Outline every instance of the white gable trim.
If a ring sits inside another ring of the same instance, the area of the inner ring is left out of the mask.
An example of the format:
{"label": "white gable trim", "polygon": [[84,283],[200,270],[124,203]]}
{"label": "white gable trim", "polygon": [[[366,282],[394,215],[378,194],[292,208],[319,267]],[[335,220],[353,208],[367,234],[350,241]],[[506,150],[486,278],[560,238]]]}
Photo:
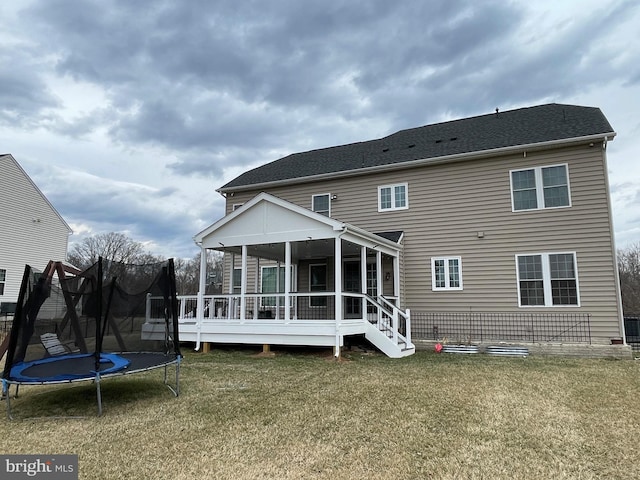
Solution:
{"label": "white gable trim", "polygon": [[194,241],[203,248],[238,247],[244,245],[252,245],[335,238],[339,237],[370,248],[380,250],[391,255],[397,255],[400,248],[396,243],[354,226],[314,212],[264,192],[262,192],[236,210],[227,215],[194,236]]}

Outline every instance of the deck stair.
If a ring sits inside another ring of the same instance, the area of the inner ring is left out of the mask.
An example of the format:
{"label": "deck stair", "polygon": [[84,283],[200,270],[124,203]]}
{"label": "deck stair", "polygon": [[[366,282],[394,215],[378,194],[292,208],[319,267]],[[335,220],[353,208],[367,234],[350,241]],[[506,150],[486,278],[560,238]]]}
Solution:
{"label": "deck stair", "polygon": [[415,347],[411,341],[410,336],[410,311],[404,312],[383,297],[379,297],[379,301],[368,295],[366,297],[367,306],[374,307],[369,310],[375,312],[368,314],[367,328],[365,334],[365,338],[389,357],[395,358],[399,358],[411,355],[415,352]]}

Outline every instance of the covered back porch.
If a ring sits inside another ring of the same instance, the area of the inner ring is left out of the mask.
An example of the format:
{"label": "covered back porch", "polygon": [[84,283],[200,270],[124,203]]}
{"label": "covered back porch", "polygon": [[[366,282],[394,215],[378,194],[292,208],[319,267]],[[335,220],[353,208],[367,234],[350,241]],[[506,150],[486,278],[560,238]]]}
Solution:
{"label": "covered back porch", "polygon": [[[338,356],[346,335],[364,335],[372,344],[391,357],[400,357],[412,354],[415,350],[411,340],[410,312],[399,309],[401,232],[372,233],[303,208],[263,192],[194,237],[202,249],[199,291],[197,295],[180,297],[180,335],[182,340],[195,342],[198,350],[203,343],[229,343],[333,346]],[[204,295],[207,281],[206,252],[209,248],[225,254],[222,294]],[[152,298],[148,311],[153,312]]]}

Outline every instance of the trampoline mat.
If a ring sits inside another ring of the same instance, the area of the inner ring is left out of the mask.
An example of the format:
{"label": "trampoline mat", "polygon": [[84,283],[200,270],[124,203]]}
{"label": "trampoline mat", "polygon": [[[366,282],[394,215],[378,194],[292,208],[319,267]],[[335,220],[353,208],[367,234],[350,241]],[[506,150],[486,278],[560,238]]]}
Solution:
{"label": "trampoline mat", "polygon": [[167,354],[156,352],[125,352],[123,353],[118,353],[119,356],[129,361],[130,365],[126,369],[132,373],[136,371],[146,370],[164,366],[174,363],[179,359],[175,354]]}
{"label": "trampoline mat", "polygon": [[[87,379],[94,379],[96,375],[96,367],[94,354],[69,354],[28,362],[17,363],[11,370],[11,381],[22,383],[46,383],[61,382]],[[150,352],[128,352],[124,353],[102,353],[98,370],[101,376],[123,374],[152,369],[173,363],[177,361],[177,356]]]}

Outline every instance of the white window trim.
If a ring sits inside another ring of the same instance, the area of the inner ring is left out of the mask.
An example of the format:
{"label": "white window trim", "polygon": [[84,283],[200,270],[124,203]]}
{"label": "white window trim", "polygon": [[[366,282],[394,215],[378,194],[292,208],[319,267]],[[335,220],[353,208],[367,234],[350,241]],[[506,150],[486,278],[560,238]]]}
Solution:
{"label": "white window trim", "polygon": [[[235,278],[235,272],[237,271],[242,272],[242,267],[233,267],[232,280],[231,278],[232,285],[232,289],[233,295],[238,295],[241,293],[242,273],[240,273],[240,284],[236,286],[234,282]],[[236,293],[236,289],[237,287],[237,291]]]}
{"label": "white window trim", "polygon": [[[279,265],[273,264],[275,265],[266,265],[260,266],[260,275],[259,288],[260,294],[263,294],[275,297],[283,297],[285,293],[284,286],[282,285],[278,285],[278,280],[276,283],[278,289],[283,289],[282,292],[263,292],[263,287],[264,269],[271,268],[275,268],[279,276],[279,268],[286,269],[284,264]],[[292,286],[291,291],[295,291],[294,290],[293,286],[297,284],[296,275],[297,277],[297,269],[295,265],[291,265],[291,282]],[[260,297],[260,308],[275,308],[278,303],[276,300],[276,305],[264,305],[264,301],[265,297]],[[283,300],[281,300],[279,305],[280,309],[284,307]]]}
{"label": "white window trim", "polygon": [[[515,254],[515,264],[517,281],[518,299],[518,306],[521,308],[576,308],[581,306],[581,299],[579,283],[577,253],[574,251],[559,251],[561,252],[531,253]],[[563,255],[573,255],[575,275],[576,286],[577,304],[573,305],[554,305],[553,302],[549,258],[550,255]],[[545,305],[522,305],[521,299],[520,282],[520,274],[518,264],[518,257],[523,256],[542,256],[542,266],[544,295]]]}
{"label": "white window trim", "polygon": [[[404,210],[409,208],[409,201],[408,182],[398,183],[378,186],[378,212],[387,212],[391,211]],[[392,190],[392,194],[391,198],[392,202],[392,206],[389,208],[382,208],[381,199],[381,190],[384,188],[389,188]],[[395,207],[395,188],[400,186],[404,186],[405,190],[405,205],[401,207]]]}
{"label": "white window trim", "polygon": [[4,272],[3,276],[4,277],[0,279],[0,284],[3,284],[2,295],[4,295],[4,291],[6,290],[6,276],[7,270],[5,269],[0,269],[0,272]]}
{"label": "white window trim", "polygon": [[315,197],[320,197],[327,196],[328,198],[328,208],[329,206],[328,212],[328,216],[331,217],[331,194],[329,193],[325,193],[321,194],[316,194],[312,195],[311,204],[311,210],[317,213],[323,214],[324,213],[314,210],[314,201]]}
{"label": "white window trim", "polygon": [[[541,166],[515,169],[510,170],[509,173],[511,201],[512,212],[516,213],[558,209],[566,208],[570,208],[572,205],[571,191],[569,171],[569,167],[568,163],[560,163],[562,164],[545,165]],[[568,195],[568,205],[552,207],[544,207],[544,189],[542,173],[542,169],[548,168],[559,167],[564,165],[566,172]],[[534,170],[535,180],[536,186],[537,208],[523,209],[516,210],[515,207],[514,196],[513,179],[512,172],[528,171],[526,170]]]}
{"label": "white window trim", "polygon": [[234,211],[238,209],[244,205],[244,203],[234,203],[232,207],[232,211]]}
{"label": "white window trim", "polygon": [[[432,291],[438,291],[436,292],[447,291],[459,291],[463,290],[463,285],[462,262],[461,256],[439,256],[437,257],[431,257]],[[446,287],[436,287],[436,275],[435,262],[439,260],[443,260],[445,265],[445,277]],[[459,277],[460,282],[458,287],[450,287],[449,270],[449,260],[457,260]]]}

